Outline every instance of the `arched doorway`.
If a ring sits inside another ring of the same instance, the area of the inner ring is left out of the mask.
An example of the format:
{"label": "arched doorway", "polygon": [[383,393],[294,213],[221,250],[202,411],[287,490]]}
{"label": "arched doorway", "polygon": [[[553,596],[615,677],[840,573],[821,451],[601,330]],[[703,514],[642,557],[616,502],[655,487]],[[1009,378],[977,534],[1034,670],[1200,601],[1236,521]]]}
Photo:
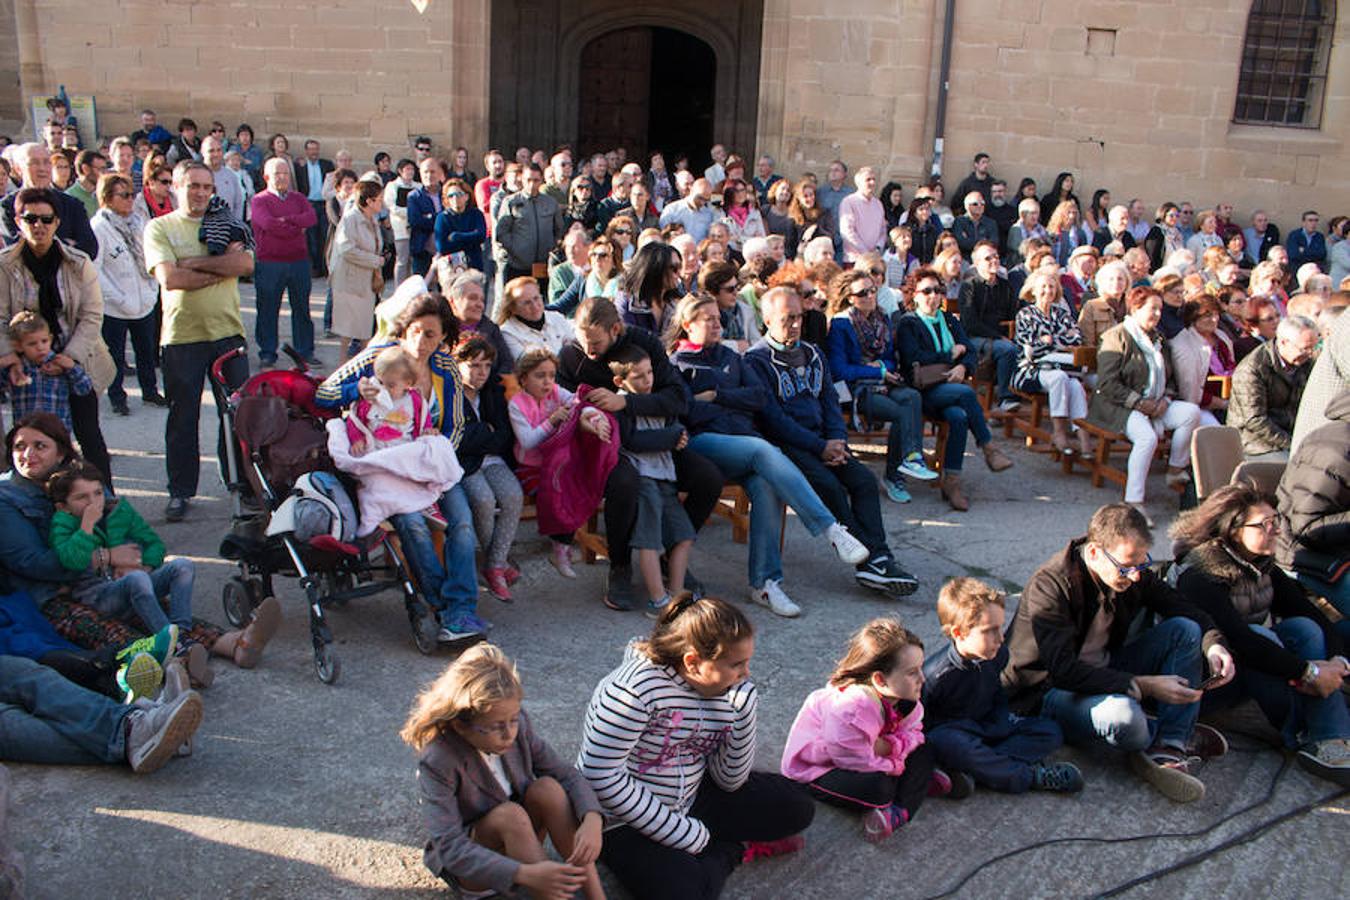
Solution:
{"label": "arched doorway", "polygon": [[580,56],[577,138],[578,149],[585,154],[624,146],[631,159],[641,159],[649,151],[662,150],[671,162],[681,153],[698,159],[714,141],[717,62],[714,50],[705,42],[683,31],[662,27],[639,26],[620,29],[595,37],[583,47]]}

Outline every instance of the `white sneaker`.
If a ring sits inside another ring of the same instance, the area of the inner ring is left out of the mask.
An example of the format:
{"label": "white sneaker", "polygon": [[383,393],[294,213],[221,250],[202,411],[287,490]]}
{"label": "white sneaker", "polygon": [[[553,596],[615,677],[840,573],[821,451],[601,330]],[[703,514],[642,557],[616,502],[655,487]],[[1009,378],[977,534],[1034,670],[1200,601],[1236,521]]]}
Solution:
{"label": "white sneaker", "polygon": [[782,590],[778,581],[770,579],[760,588],[751,587],[749,591],[749,599],[753,602],[767,607],[774,613],[781,616],[790,618],[799,616],[801,611],[799,606],[794,603]]}
{"label": "white sneaker", "polygon": [[869,551],[861,542],[849,533],[847,529],[838,522],[834,522],[830,525],[825,534],[839,557],[842,561],[851,565],[856,565],[867,560],[869,556]]}

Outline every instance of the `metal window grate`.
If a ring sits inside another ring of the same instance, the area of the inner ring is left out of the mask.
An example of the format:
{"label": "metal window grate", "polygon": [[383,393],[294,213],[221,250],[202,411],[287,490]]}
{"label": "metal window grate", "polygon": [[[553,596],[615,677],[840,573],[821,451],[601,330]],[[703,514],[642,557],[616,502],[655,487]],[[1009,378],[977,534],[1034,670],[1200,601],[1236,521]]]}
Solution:
{"label": "metal window grate", "polygon": [[1241,123],[1317,128],[1320,124],[1336,9],[1334,0],[1254,0],[1249,17],[1241,62],[1233,121]]}

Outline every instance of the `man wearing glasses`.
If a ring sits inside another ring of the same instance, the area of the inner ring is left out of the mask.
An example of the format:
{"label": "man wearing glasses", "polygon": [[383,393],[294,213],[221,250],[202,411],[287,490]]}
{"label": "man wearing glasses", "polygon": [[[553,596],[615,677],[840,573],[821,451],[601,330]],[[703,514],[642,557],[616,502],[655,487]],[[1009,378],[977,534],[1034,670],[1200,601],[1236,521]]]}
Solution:
{"label": "man wearing glasses", "polygon": [[1240,429],[1245,459],[1288,461],[1297,413],[1312,369],[1320,336],[1318,326],[1312,319],[1296,315],[1278,322],[1275,339],[1256,348],[1239,363],[1233,373],[1227,424]]}
{"label": "man wearing glasses", "polygon": [[[1148,568],[1152,536],[1144,516],[1126,503],[1102,506],[1092,517],[1086,537],[1077,538],[1031,576],[1009,634],[1010,661],[1002,679],[1016,713],[1044,715],[1058,722],[1068,743],[1126,752],[1133,771],[1175,802],[1192,802],[1204,796],[1204,784],[1189,771],[1197,760],[1224,754],[1228,743],[1217,730],[1197,723],[1203,691],[1232,681],[1236,665],[1212,619]],[[1149,621],[1156,615],[1161,621],[1139,634],[1132,627],[1142,612]],[[1204,682],[1206,668],[1214,683]]]}

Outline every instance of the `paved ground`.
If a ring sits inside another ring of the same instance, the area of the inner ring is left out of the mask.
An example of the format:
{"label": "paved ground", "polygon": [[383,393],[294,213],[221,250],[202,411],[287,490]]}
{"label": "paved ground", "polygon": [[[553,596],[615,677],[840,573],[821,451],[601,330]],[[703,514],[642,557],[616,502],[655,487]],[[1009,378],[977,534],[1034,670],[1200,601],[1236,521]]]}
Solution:
{"label": "paved ground", "polygon": [[[13,766],[14,840],[27,859],[29,895],[36,897],[123,896],[350,898],[434,896],[438,886],[421,865],[421,834],[410,752],[395,735],[414,693],[449,661],[417,653],[397,596],[388,593],[332,612],[344,672],[337,686],[324,686],[314,677],[302,599],[293,581],[280,581],[287,621],[259,670],[219,667],[194,755],[141,779],[122,769]],[[856,818],[821,807],[801,855],[745,866],[728,884],[727,896],[775,898],[926,897],[949,891],[968,897],[1086,897],[1219,845],[1237,834],[1333,791],[1251,740],[1234,740],[1242,748],[1203,772],[1209,795],[1196,805],[1175,806],[1129,776],[1120,765],[1070,753],[1090,782],[1083,795],[1009,798],[983,793],[961,803],[931,802],[912,825],[880,848],[861,842]],[[918,488],[912,505],[885,504],[888,533],[901,560],[923,580],[920,592],[900,603],[883,602],[858,589],[830,552],[794,522],[787,529],[787,588],[806,610],[801,619],[785,622],[756,607],[750,612],[761,633],[752,672],[761,689],[759,764],[774,769],[801,698],[822,683],[850,632],[871,616],[896,612],[933,647],[939,636],[932,603],[944,578],[962,573],[988,577],[1015,591],[1044,559],[1083,528],[1093,508],[1116,495],[1059,474],[1048,459],[1017,449],[1016,468],[996,477],[968,457],[969,514],[952,513],[931,489]],[[563,582],[545,562],[541,541],[528,523],[516,552],[526,571],[513,606],[483,596],[480,611],[496,623],[495,639],[520,663],[533,721],[565,756],[576,753],[584,707],[594,683],[618,662],[625,642],[647,629],[647,619],[608,612],[598,602],[600,568],[583,566],[576,583]],[[1350,804],[1342,800],[1286,822],[1207,861],[1133,890],[1128,896],[1334,897],[1350,891],[1350,876],[1337,860],[1347,838]],[[210,465],[204,467],[204,496],[183,525],[164,525],[163,417],[133,399],[131,418],[104,417],[121,494],[139,505],[172,549],[198,561],[198,611],[220,622],[220,586],[232,569],[215,555],[229,515]],[[745,584],[745,547],[732,543],[728,524],[716,519],[701,534],[693,563],[713,591],[739,599]],[[989,864],[985,861],[1028,844],[1067,837],[1075,840]],[[1171,518],[1173,501],[1157,500],[1152,513],[1160,523]],[[214,445],[214,414],[206,409],[202,445]],[[331,341],[319,353],[336,359]]]}

